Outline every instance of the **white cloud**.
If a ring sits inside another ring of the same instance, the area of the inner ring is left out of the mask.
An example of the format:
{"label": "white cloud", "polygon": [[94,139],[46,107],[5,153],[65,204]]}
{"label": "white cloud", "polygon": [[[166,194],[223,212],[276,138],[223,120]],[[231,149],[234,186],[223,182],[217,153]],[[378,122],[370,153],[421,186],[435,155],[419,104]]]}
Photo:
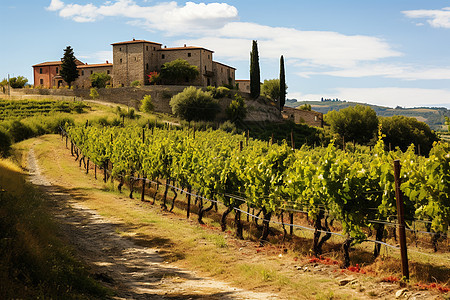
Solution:
{"label": "white cloud", "polygon": [[363,63],[351,68],[344,68],[332,70],[316,71],[306,71],[297,73],[300,77],[308,78],[314,75],[325,75],[337,77],[352,78],[370,77],[375,76],[406,80],[450,80],[450,67],[439,67],[441,68],[431,67],[427,68],[423,67],[409,65],[389,64],[368,64]]}
{"label": "white cloud", "polygon": [[161,30],[171,34],[184,33],[186,34],[198,31],[209,31],[216,30],[224,26],[227,22],[237,19],[238,13],[236,8],[225,3],[200,3],[186,2],[184,6],[179,6],[176,1],[168,2],[164,2],[151,6],[141,6],[132,0],[118,0],[113,2],[109,1],[100,6],[89,3],[84,5],[74,4],[66,4],[58,0],[52,0],[48,10],[57,11],[61,17],[68,18],[78,22],[93,22],[106,17],[112,17],[117,16],[129,18],[135,20],[137,24],[145,26],[148,30]]}
{"label": "white cloud", "polygon": [[299,100],[320,100],[321,97],[328,98],[337,98],[350,101],[393,107],[399,106],[406,107],[431,106],[443,106],[450,107],[450,90],[442,89],[401,88],[395,87],[383,87],[381,88],[336,88],[333,92],[326,94],[303,94],[295,93],[287,95],[290,98],[295,98]]}
{"label": "white cloud", "polygon": [[81,52],[77,57],[78,58],[84,62],[88,62],[89,64],[94,63],[104,63],[107,61],[111,63],[113,62],[113,55],[111,51],[96,51],[98,52],[89,53],[85,53]]}
{"label": "white cloud", "polygon": [[406,17],[416,19],[428,19],[427,22],[433,27],[440,28],[438,27],[446,28],[450,28],[450,7],[446,7],[439,10],[417,10],[401,11]]}
{"label": "white cloud", "polygon": [[51,1],[50,5],[46,8],[48,9],[46,10],[55,11],[59,10],[63,8],[65,4],[62,1],[58,0],[51,0]]}
{"label": "white cloud", "polygon": [[203,45],[216,50],[217,56],[243,60],[248,60],[252,39],[258,40],[258,49],[261,57],[268,58],[279,58],[281,54],[290,59],[296,59],[301,62],[316,66],[350,67],[361,61],[372,61],[389,57],[401,56],[401,53],[394,50],[384,40],[374,37],[357,35],[353,36],[327,31],[303,31],[292,28],[266,26],[253,23],[239,22],[229,22],[213,38],[207,37],[189,40],[191,44]]}

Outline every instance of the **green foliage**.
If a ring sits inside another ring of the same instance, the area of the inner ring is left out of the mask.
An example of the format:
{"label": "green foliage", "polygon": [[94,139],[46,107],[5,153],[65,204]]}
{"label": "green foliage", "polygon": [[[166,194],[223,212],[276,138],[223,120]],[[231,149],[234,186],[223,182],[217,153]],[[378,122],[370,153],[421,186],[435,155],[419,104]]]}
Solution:
{"label": "green foliage", "polygon": [[72,85],[72,84],[79,76],[79,74],[77,68],[76,59],[74,55],[73,49],[69,46],[68,45],[64,51],[64,55],[62,59],[60,60],[62,61],[60,73],[61,77],[66,81],[70,89]]}
{"label": "green foliage", "polygon": [[105,72],[96,72],[90,75],[91,84],[93,88],[106,88],[108,82],[111,80],[111,76],[109,75]]}
{"label": "green foliage", "polygon": [[230,89],[226,87],[222,86],[220,87],[208,86],[207,89],[208,93],[209,91],[215,99],[218,99],[226,97],[231,97]]}
{"label": "green foliage", "polygon": [[94,100],[98,98],[99,96],[99,94],[96,88],[94,87],[90,89],[90,97]]}
{"label": "green foliage", "polygon": [[250,54],[250,96],[254,99],[255,99],[260,96],[260,74],[259,57],[257,45],[257,41],[253,39],[252,46],[252,50]]}
{"label": "green foliage", "polygon": [[431,130],[429,126],[423,122],[417,121],[417,119],[403,116],[394,116],[390,117],[380,118],[382,130],[384,136],[383,140],[387,146],[390,144],[392,148],[399,147],[402,151],[406,151],[411,144],[418,146],[419,144],[421,153],[427,156],[432,147],[434,142],[438,141],[439,139],[435,132]]}
{"label": "green foliage", "polygon": [[136,80],[132,81],[130,85],[133,87],[140,87],[141,86],[141,82],[139,80]]}
{"label": "green foliage", "polygon": [[181,84],[188,83],[196,78],[200,74],[197,66],[191,65],[185,60],[181,59],[178,59],[173,61],[165,63],[161,69],[160,76],[162,81],[167,84]]}
{"label": "green foliage", "polygon": [[373,140],[376,134],[378,127],[378,119],[375,111],[371,107],[367,106],[357,105],[357,106],[345,108],[338,111],[331,111],[324,116],[325,122],[329,124],[333,133],[337,134],[346,141],[359,143],[360,144],[366,144]]}
{"label": "green foliage", "polygon": [[154,105],[152,101],[151,95],[145,95],[142,101],[141,102],[140,111],[146,112],[149,113],[153,111],[154,109]]}
{"label": "green foliage", "polygon": [[445,123],[448,127],[448,131],[450,132],[450,118],[449,117],[445,117]]}
{"label": "green foliage", "polygon": [[172,97],[170,101],[170,105],[173,113],[183,119],[188,121],[209,120],[213,120],[215,116],[220,110],[218,103],[214,100],[210,92],[205,92],[192,86],[186,88],[180,93]]}
{"label": "green foliage", "polygon": [[84,108],[88,107],[85,103],[81,102],[68,102],[64,101],[44,100],[0,100],[0,120],[7,120],[13,118],[24,118],[36,115],[47,115],[52,114],[56,112],[64,112],[69,113],[73,111],[79,113],[83,112]]}
{"label": "green foliage", "polygon": [[264,82],[261,86],[261,94],[267,97],[273,101],[278,102],[280,98],[280,80],[278,79],[271,79],[269,80],[264,80]]}
{"label": "green foliage", "polygon": [[28,80],[28,79],[22,76],[17,76],[19,77],[14,77],[10,78],[10,81],[9,81],[11,88],[22,88],[27,84]]}
{"label": "green foliage", "polygon": [[304,104],[300,106],[296,109],[302,110],[309,111],[313,110],[312,109],[312,108],[310,104]]}
{"label": "green foliage", "polygon": [[0,157],[5,157],[8,155],[11,145],[12,144],[10,135],[5,130],[0,127]]}
{"label": "green foliage", "polygon": [[228,120],[227,120],[219,126],[219,129],[229,133],[236,133],[237,129],[235,125],[235,124]]}
{"label": "green foliage", "polygon": [[286,98],[286,91],[287,89],[285,75],[284,59],[283,54],[280,58],[280,78],[279,76],[280,82],[280,96],[279,100],[280,106],[280,110],[282,110],[285,104]]}
{"label": "green foliage", "polygon": [[241,121],[245,118],[247,111],[247,107],[244,101],[244,98],[237,93],[236,92],[234,99],[227,108],[226,111],[229,120],[233,122],[240,121]]}

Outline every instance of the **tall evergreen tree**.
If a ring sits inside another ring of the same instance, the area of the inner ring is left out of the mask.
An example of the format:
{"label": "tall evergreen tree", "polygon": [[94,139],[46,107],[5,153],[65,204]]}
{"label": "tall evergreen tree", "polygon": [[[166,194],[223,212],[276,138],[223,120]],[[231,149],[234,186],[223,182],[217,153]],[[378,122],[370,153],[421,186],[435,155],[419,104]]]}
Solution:
{"label": "tall evergreen tree", "polygon": [[286,87],[285,76],[284,59],[283,54],[280,59],[280,95],[279,104],[280,110],[282,110],[285,104],[286,98]]}
{"label": "tall evergreen tree", "polygon": [[77,68],[76,59],[74,55],[73,49],[69,46],[68,45],[64,51],[64,55],[62,59],[61,58],[62,63],[60,73],[61,77],[66,81],[69,86],[70,89],[73,81],[74,82],[79,76]]}
{"label": "tall evergreen tree", "polygon": [[250,54],[250,93],[251,97],[255,99],[259,96],[260,96],[260,76],[259,57],[257,45],[257,41],[253,39],[252,50]]}

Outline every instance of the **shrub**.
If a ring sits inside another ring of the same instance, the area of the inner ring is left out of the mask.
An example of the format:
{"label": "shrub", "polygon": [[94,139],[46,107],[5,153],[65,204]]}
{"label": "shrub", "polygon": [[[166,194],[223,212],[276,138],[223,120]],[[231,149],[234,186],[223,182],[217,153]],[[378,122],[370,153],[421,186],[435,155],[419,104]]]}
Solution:
{"label": "shrub", "polygon": [[173,61],[165,63],[161,69],[160,76],[164,83],[177,84],[189,82],[195,79],[199,75],[199,71],[197,67],[198,66],[190,65],[186,60],[178,59]]}
{"label": "shrub", "polygon": [[218,112],[220,111],[220,107],[209,92],[205,92],[192,86],[186,88],[180,93],[172,97],[170,101],[170,105],[173,113],[183,119],[188,121],[207,120],[213,120]]}
{"label": "shrub", "polygon": [[105,88],[107,84],[111,79],[111,76],[109,75],[105,72],[96,72],[92,74],[91,73],[90,78],[92,87],[97,88]]}
{"label": "shrub", "polygon": [[247,108],[243,97],[236,93],[234,99],[227,108],[226,111],[228,118],[233,122],[235,122],[239,120],[243,120],[245,117],[247,112]]}
{"label": "shrub", "polygon": [[208,93],[209,91],[215,99],[218,99],[226,97],[231,97],[230,89],[224,86],[218,87],[208,86],[207,89]]}
{"label": "shrub", "polygon": [[236,131],[236,126],[230,121],[226,121],[220,125],[219,129],[223,130],[224,131],[229,133],[233,133],[233,135]]}
{"label": "shrub", "polygon": [[8,130],[8,132],[12,139],[14,143],[33,137],[35,135],[33,131],[30,127],[19,121],[15,120],[10,123]]}
{"label": "shrub", "polygon": [[96,99],[99,97],[99,94],[96,88],[91,88],[90,91],[90,97],[95,100]]}
{"label": "shrub", "polygon": [[8,133],[0,128],[0,157],[4,157],[7,156],[11,146],[11,138],[9,134],[8,136]]}
{"label": "shrub", "polygon": [[140,107],[140,111],[146,112],[149,113],[153,111],[154,109],[154,105],[152,101],[151,95],[145,95],[142,101],[140,102],[142,103]]}
{"label": "shrub", "polygon": [[141,86],[141,82],[138,80],[134,80],[136,81],[132,81],[130,85],[133,87],[140,87]]}

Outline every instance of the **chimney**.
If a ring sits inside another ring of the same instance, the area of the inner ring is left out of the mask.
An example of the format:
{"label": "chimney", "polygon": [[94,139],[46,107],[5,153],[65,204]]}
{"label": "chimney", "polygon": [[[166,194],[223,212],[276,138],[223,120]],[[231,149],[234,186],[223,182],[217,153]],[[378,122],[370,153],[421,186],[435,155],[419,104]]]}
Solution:
{"label": "chimney", "polygon": [[186,44],[184,44],[184,47],[186,47]]}
{"label": "chimney", "polygon": [[133,38],[133,41],[135,41],[135,38]]}
{"label": "chimney", "polygon": [[166,44],[164,47],[165,48],[167,48]]}
{"label": "chimney", "polygon": [[108,64],[108,60],[106,60],[106,64]]}

